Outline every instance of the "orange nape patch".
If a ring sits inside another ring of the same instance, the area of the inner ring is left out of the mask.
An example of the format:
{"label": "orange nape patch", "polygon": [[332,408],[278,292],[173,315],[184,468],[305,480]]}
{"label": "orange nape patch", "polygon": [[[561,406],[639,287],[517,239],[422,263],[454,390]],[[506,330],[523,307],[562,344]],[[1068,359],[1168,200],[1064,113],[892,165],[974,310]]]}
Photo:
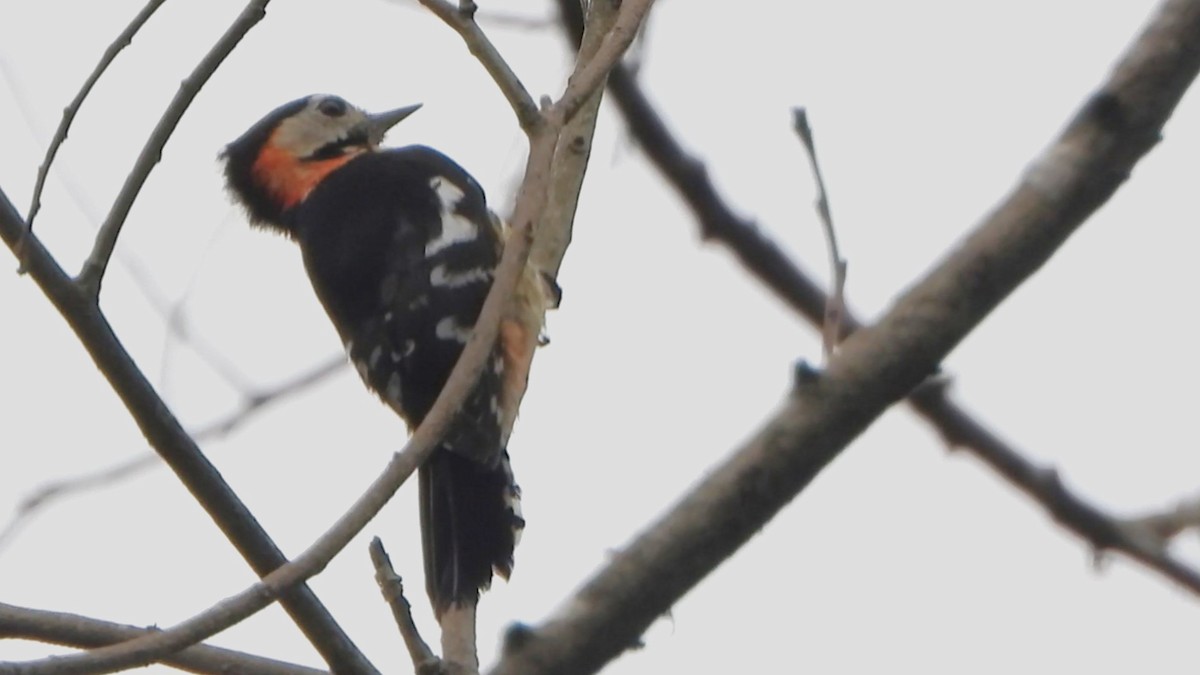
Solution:
{"label": "orange nape patch", "polygon": [[252,170],[253,176],[260,186],[276,199],[282,209],[287,209],[303,201],[311,191],[330,173],[343,165],[364,150],[360,149],[351,149],[346,153],[330,159],[314,160],[304,160],[293,153],[276,145],[273,136],[265,145],[254,163]]}

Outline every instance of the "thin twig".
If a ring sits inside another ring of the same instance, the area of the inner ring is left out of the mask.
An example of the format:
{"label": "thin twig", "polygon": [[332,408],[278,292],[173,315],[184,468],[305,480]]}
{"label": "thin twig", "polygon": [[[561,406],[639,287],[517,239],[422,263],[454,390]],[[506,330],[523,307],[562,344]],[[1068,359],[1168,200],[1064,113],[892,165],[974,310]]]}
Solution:
{"label": "thin twig", "polygon": [[[162,317],[169,330],[165,339],[177,337],[190,348],[219,376],[244,395],[249,389],[246,379],[235,369],[230,361],[206,339],[191,328],[181,305],[169,299],[155,287],[151,274],[143,263],[134,255],[127,250],[116,250],[114,256],[130,275],[138,289],[150,304]],[[19,81],[5,62],[0,61],[0,75],[5,78],[31,137],[36,144],[41,141],[34,115],[29,106]],[[95,209],[84,196],[75,182],[64,178],[62,182],[64,189],[81,212],[87,216],[93,231],[98,230],[99,216],[95,215]],[[56,166],[61,178],[63,173],[63,165],[60,161]]]}
{"label": "thin twig", "polygon": [[[805,368],[779,413],[746,444],[615,556],[546,623],[523,634],[492,671],[496,675],[594,672],[637,641],[644,630],[723,560],[737,550],[798,493],[871,422],[937,370],[942,359],[1004,299],[1043,265],[1065,240],[1121,186],[1137,162],[1157,144],[1162,127],[1200,70],[1200,1],[1168,0],[1118,63],[1111,77],[1081,108],[1073,121],[1030,166],[1014,188],[957,249],[906,292],[876,324],[849,337],[823,374]],[[1158,559],[1150,565],[1200,596],[1200,573],[1185,566],[1167,571]],[[1158,558],[1174,560],[1163,551]]]}
{"label": "thin twig", "polygon": [[396,572],[380,538],[376,537],[370,542],[369,551],[375,571],[375,577],[385,601],[391,610],[395,622],[408,651],[417,675],[436,675],[442,670],[442,663],[429,646],[421,637],[412,616],[411,606],[404,594],[402,578]]}
{"label": "thin twig", "polygon": [[825,184],[816,152],[814,138],[807,119],[806,109],[798,107],[793,110],[794,128],[806,151],[817,188],[817,199],[816,206],[827,242],[831,268],[831,292],[826,302],[822,327],[823,350],[826,361],[833,356],[841,333],[841,322],[845,311],[844,290],[847,268],[846,260],[841,256],[838,246]]}
{"label": "thin twig", "polygon": [[470,51],[484,66],[497,84],[513,110],[522,129],[529,134],[541,124],[542,118],[537,103],[473,18],[473,12],[466,12],[445,0],[419,0],[422,4],[460,35]]}
{"label": "thin twig", "polygon": [[[162,465],[158,454],[147,452],[107,467],[77,476],[45,483],[20,500],[13,516],[0,532],[0,553],[9,545],[19,529],[41,511],[56,502],[85,490],[109,486],[151,468]],[[198,443],[226,436],[250,420],[267,407],[315,385],[343,369],[346,363],[345,355],[340,355],[290,380],[247,397],[243,405],[228,415],[190,433],[193,439]]]}
{"label": "thin twig", "polygon": [[[26,608],[0,603],[0,638],[32,640],[81,648],[90,648],[119,643],[152,632],[152,629],[109,622],[73,614]],[[227,649],[200,644],[192,646],[164,658],[163,663],[189,672],[222,675],[233,673],[253,673],[257,675],[320,675],[326,671]]]}
{"label": "thin twig", "polygon": [[163,148],[193,100],[211,76],[242,39],[265,15],[265,9],[270,0],[251,0],[187,78],[182,82],[178,91],[150,135],[99,230],[93,249],[84,264],[77,281],[93,301],[98,298],[102,279],[116,244],[121,229],[148,176],[161,158]]}
{"label": "thin twig", "polygon": [[73,100],[64,110],[59,124],[49,144],[43,161],[38,170],[30,207],[26,216],[27,226],[32,230],[35,218],[41,207],[41,197],[50,168],[60,147],[65,141],[74,118],[94,86],[118,54],[131,43],[133,38],[165,0],[150,0],[106,49],[97,65],[90,74]]}
{"label": "thin twig", "polygon": [[552,29],[556,26],[556,19],[552,16],[545,15],[541,16],[531,16],[517,13],[494,10],[476,12],[476,22],[486,23],[496,28],[512,30],[529,31],[534,31]]}

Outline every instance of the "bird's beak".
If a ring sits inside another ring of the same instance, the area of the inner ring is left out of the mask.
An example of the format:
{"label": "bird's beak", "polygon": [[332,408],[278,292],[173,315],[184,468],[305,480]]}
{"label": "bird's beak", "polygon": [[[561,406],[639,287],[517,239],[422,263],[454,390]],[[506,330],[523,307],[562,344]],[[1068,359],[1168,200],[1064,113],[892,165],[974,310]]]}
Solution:
{"label": "bird's beak", "polygon": [[368,116],[367,120],[369,141],[372,147],[381,143],[387,131],[392,127],[419,109],[423,104],[416,104]]}

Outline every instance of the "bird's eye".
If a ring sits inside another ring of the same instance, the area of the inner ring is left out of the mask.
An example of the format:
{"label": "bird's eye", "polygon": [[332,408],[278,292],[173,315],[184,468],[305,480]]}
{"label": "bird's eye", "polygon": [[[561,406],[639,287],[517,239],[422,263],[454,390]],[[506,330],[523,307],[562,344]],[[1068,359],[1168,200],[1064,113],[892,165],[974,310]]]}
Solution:
{"label": "bird's eye", "polygon": [[323,99],[318,105],[318,110],[323,114],[329,117],[341,117],[346,113],[348,107],[345,101],[339,98],[331,98]]}

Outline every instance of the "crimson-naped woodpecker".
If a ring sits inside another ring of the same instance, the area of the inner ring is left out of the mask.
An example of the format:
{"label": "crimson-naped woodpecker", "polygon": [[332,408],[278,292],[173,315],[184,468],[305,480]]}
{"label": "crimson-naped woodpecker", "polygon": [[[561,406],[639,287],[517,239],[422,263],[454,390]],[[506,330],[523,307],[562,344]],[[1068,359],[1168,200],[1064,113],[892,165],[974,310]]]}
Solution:
{"label": "crimson-naped woodpecker", "polygon": [[[413,428],[426,417],[468,339],[489,289],[504,243],[504,224],[488,209],[482,187],[454,161],[427,146],[380,149],[384,132],[419,108],[415,105],[372,116],[334,95],[313,95],[279,106],[222,151],[229,190],[245,207],[252,224],[282,233],[298,243],[311,283],[365,384]],[[540,328],[546,290],[538,276],[528,270],[505,317],[489,363],[440,445],[419,470],[419,498],[427,590],[438,618],[454,604],[475,603],[495,572],[506,578],[512,571],[514,547],[524,525],[506,446],[528,373],[523,365]]]}

